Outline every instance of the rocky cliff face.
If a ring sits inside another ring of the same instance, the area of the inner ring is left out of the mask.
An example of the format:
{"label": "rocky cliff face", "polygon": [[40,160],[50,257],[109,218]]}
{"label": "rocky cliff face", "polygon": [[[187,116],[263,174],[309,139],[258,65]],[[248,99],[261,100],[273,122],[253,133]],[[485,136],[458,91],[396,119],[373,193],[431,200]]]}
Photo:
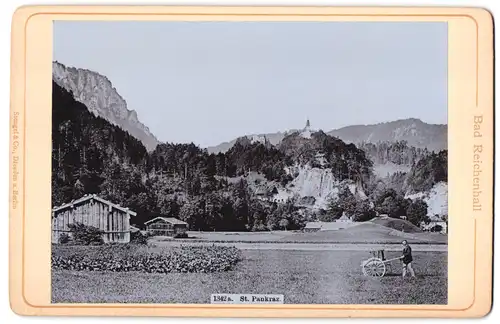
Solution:
{"label": "rocky cliff face", "polygon": [[308,164],[295,164],[285,168],[286,173],[292,176],[293,180],[284,186],[278,182],[270,181],[266,180],[265,175],[255,172],[250,172],[246,175],[242,177],[226,178],[227,181],[234,184],[243,179],[247,181],[250,189],[254,194],[266,192],[269,193],[267,199],[277,203],[284,203],[291,199],[295,201],[297,206],[315,209],[326,209],[331,198],[338,198],[339,193],[345,188],[348,188],[357,199],[365,200],[367,197],[362,187],[351,180],[338,180],[334,175],[330,169],[325,169],[312,166]]}
{"label": "rocky cliff face", "polygon": [[279,190],[279,192],[276,196],[277,200],[283,197],[287,192],[294,196],[301,198],[312,198],[312,208],[321,208],[326,209],[330,199],[338,197],[340,190],[343,186],[347,186],[353,195],[360,199],[366,199],[366,196],[362,188],[357,184],[350,180],[340,181],[335,177],[330,169],[324,169],[313,167],[309,165],[295,165],[287,169],[288,173],[295,175],[295,177],[291,183],[283,190]]}
{"label": "rocky cliff face", "polygon": [[142,142],[148,151],[153,151],[159,142],[146,126],[139,121],[136,111],[128,109],[126,101],[118,93],[110,81],[104,76],[89,70],[68,67],[58,62],[53,62],[53,79],[55,83],[66,90],[71,92],[76,100],[82,103],[95,115],[105,119],[111,123],[121,128]]}
{"label": "rocky cliff face", "polygon": [[445,182],[440,182],[433,186],[431,190],[424,192],[419,192],[414,194],[408,195],[407,194],[405,198],[415,199],[420,198],[426,202],[428,206],[428,216],[432,216],[439,215],[439,216],[448,215],[448,184]]}

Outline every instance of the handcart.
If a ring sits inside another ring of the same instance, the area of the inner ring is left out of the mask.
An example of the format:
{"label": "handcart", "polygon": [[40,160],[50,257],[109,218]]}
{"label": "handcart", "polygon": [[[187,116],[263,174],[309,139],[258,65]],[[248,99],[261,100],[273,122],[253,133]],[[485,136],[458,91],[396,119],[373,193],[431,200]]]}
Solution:
{"label": "handcart", "polygon": [[401,257],[394,258],[390,259],[386,259],[385,256],[384,250],[375,250],[370,252],[372,257],[362,262],[361,267],[362,265],[362,271],[363,275],[367,276],[376,277],[382,277],[388,272],[386,271],[392,272],[392,267],[391,262],[397,260],[401,260]]}

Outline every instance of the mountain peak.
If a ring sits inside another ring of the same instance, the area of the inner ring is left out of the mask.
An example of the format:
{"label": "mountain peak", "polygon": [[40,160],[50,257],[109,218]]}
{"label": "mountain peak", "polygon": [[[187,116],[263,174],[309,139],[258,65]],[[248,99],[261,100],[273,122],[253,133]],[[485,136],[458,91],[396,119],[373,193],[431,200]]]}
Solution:
{"label": "mountain peak", "polygon": [[72,67],[69,67],[57,61],[53,61],[53,79],[55,83],[73,94],[74,98],[85,105],[89,111],[95,115],[103,118],[124,130],[142,142],[149,151],[153,150],[159,142],[146,126],[140,122],[136,110],[128,110],[126,101],[117,91],[107,77],[91,70]]}
{"label": "mountain peak", "polygon": [[[435,124],[429,124],[418,118],[408,118],[374,124],[347,126],[325,133],[338,138],[347,143],[352,143],[356,144],[365,143],[392,142],[397,142],[406,141],[409,146],[413,146],[419,148],[426,148],[432,151],[439,151],[447,148],[447,125]],[[282,132],[254,135],[248,135],[249,138],[255,140],[259,138],[272,145],[279,145],[287,135],[299,135],[300,138],[310,139],[323,131],[319,130],[314,130],[311,126],[310,119],[306,119],[305,127],[301,130],[291,130],[286,132]],[[231,148],[237,139],[207,148],[210,153],[225,152]]]}

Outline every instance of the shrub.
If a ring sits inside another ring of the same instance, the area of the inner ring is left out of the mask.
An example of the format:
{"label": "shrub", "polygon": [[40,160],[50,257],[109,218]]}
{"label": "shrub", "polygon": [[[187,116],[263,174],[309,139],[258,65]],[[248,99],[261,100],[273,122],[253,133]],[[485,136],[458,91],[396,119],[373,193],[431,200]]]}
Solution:
{"label": "shrub", "polygon": [[234,247],[216,246],[193,246],[162,250],[161,252],[151,252],[140,247],[133,248],[128,244],[123,244],[119,246],[107,245],[87,249],[89,250],[69,249],[62,250],[52,249],[52,269],[60,269],[82,271],[101,271],[124,272],[136,271],[150,273],[162,273],[179,272],[204,273],[230,271],[242,259],[240,250]]}
{"label": "shrub", "polygon": [[175,238],[188,238],[188,234],[186,233],[178,233],[173,236]]}
{"label": "shrub", "polygon": [[137,231],[135,232],[131,232],[130,237],[131,235],[130,243],[142,245],[147,245],[148,241],[148,236],[147,234],[143,234],[141,231]]}
{"label": "shrub", "polygon": [[420,198],[418,198],[410,204],[407,210],[407,213],[408,221],[418,226],[421,222],[423,219],[424,221],[427,214],[428,206],[426,202]]}
{"label": "shrub", "polygon": [[336,221],[334,220],[340,217],[335,217],[337,216],[330,213],[324,212],[326,213],[320,213],[318,216],[318,220],[322,222],[331,222]]}
{"label": "shrub", "polygon": [[102,236],[104,232],[97,228],[92,226],[88,226],[81,223],[75,223],[67,225],[72,233],[75,244],[88,245],[99,245],[104,243]]}
{"label": "shrub", "polygon": [[444,229],[443,228],[442,226],[438,224],[438,225],[433,226],[430,230],[432,232],[440,232]]}
{"label": "shrub", "polygon": [[60,244],[65,244],[69,243],[71,239],[69,235],[66,233],[62,233],[59,237],[58,241],[59,241]]}
{"label": "shrub", "polygon": [[261,222],[263,221],[257,221],[257,219],[254,223],[254,226],[252,227],[252,231],[258,232],[261,231],[266,231],[267,229],[267,227]]}
{"label": "shrub", "polygon": [[362,222],[367,221],[373,219],[376,215],[375,211],[371,208],[370,204],[365,200],[366,201],[361,201],[357,202],[354,215],[353,216],[353,220],[357,222]]}
{"label": "shrub", "polygon": [[279,226],[283,229],[287,230],[288,225],[289,227],[289,222],[288,220],[284,218],[285,219],[281,219],[279,222]]}

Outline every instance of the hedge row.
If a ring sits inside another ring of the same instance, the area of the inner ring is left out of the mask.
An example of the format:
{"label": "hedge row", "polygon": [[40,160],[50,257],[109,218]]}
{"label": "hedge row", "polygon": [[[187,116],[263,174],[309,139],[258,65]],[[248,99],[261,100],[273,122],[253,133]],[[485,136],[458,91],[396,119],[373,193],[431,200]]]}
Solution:
{"label": "hedge row", "polygon": [[113,253],[113,249],[108,248],[102,249],[96,253],[85,254],[79,253],[66,254],[61,256],[53,253],[52,258],[52,269],[58,269],[75,270],[124,272],[135,271],[150,273],[162,273],[179,272],[184,273],[193,272],[202,273],[230,271],[241,259],[241,251],[234,247],[209,246],[211,247],[192,247],[182,247],[160,252],[152,252],[138,253],[132,249],[129,253],[124,253],[125,249],[119,247],[117,253]]}

